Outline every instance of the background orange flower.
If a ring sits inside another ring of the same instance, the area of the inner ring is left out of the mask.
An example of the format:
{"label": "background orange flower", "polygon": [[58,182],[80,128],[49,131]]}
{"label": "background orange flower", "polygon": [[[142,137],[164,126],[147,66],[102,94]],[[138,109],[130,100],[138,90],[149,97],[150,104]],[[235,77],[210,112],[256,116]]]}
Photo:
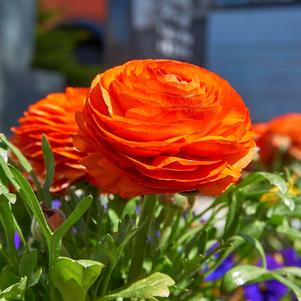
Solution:
{"label": "background orange flower", "polygon": [[73,147],[72,135],[77,132],[78,127],[75,121],[75,112],[81,110],[88,92],[88,88],[75,88],[67,87],[64,93],[54,93],[50,94],[45,98],[30,106],[19,121],[20,126],[12,128],[13,135],[12,141],[24,154],[31,162],[38,176],[43,180],[45,171],[41,146],[41,139],[43,134],[46,134],[48,140],[52,148],[55,158],[55,172],[54,181],[52,187],[52,191],[56,191],[64,189],[73,182],[81,178],[85,175],[85,168],[79,163],[79,159],[84,156]]}
{"label": "background orange flower", "polygon": [[277,153],[281,152],[285,155],[286,154],[290,157],[297,160],[301,160],[301,135],[300,131],[301,127],[301,113],[291,113],[289,114],[283,115],[275,118],[266,123],[262,123],[254,125],[254,129],[256,133],[257,138],[256,139],[257,146],[260,148],[259,153],[260,157],[264,163],[268,164],[272,162],[276,157]]}
{"label": "background orange flower", "polygon": [[82,162],[93,177],[95,183],[105,191],[119,194],[123,197],[128,198],[138,195],[198,190],[206,194],[217,195],[227,188],[232,183],[239,179],[241,170],[252,160],[254,144],[249,113],[241,98],[227,82],[215,74],[199,67],[186,63],[168,60],[136,60],[111,69],[97,76],[94,80],[82,113],[76,115],[79,126],[79,133],[75,140],[75,145],[82,151],[88,154]]}

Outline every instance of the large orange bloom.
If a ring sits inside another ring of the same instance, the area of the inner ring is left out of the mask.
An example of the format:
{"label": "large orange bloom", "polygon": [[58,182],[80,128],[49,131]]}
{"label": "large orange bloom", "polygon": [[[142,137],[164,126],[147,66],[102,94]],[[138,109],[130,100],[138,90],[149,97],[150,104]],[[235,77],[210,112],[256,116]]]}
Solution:
{"label": "large orange bloom", "polygon": [[289,114],[283,115],[275,118],[266,123],[260,123],[253,126],[257,136],[256,142],[259,148],[259,153],[260,157],[264,163],[268,164],[272,162],[280,151],[285,155],[289,157],[294,159],[301,160],[301,136],[300,132],[301,126],[301,113],[291,113]]}
{"label": "large orange bloom", "polygon": [[128,198],[139,195],[158,193],[170,193],[197,190],[210,195],[218,195],[232,183],[239,179],[241,171],[252,159],[254,144],[249,113],[241,98],[227,82],[213,73],[199,67],[186,63],[169,60],[135,60],[111,69],[97,76],[93,82],[82,113],[75,115],[79,126],[79,133],[75,140],[75,145],[82,151],[88,154],[82,162],[93,177],[95,183],[105,191],[119,194],[123,197]]}
{"label": "large orange bloom", "polygon": [[45,170],[41,148],[41,142],[42,134],[45,133],[50,144],[55,157],[55,175],[52,187],[52,191],[57,191],[66,188],[73,182],[79,179],[85,175],[85,168],[79,163],[79,159],[84,156],[80,152],[75,149],[73,145],[72,137],[77,131],[78,127],[75,121],[75,112],[82,109],[86,96],[87,98],[88,88],[74,88],[68,87],[64,93],[56,93],[50,94],[45,98],[30,106],[19,121],[21,126],[12,128],[13,134],[12,141],[24,154],[31,162],[38,176],[43,180]]}

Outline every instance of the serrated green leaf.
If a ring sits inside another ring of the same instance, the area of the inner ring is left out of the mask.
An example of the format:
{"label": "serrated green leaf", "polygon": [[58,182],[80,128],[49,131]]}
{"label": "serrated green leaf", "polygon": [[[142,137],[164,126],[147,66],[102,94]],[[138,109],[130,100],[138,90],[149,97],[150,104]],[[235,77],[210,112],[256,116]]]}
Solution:
{"label": "serrated green leaf", "polygon": [[138,300],[143,299],[150,299],[156,297],[169,297],[170,292],[168,287],[175,285],[174,279],[165,274],[159,273],[155,273],[147,277],[137,281],[133,283],[126,288],[120,290],[120,291],[98,299],[98,301],[113,300],[120,297],[123,298],[137,298]]}
{"label": "serrated green leaf", "polygon": [[24,300],[25,291],[26,289],[27,279],[28,278],[24,277],[22,278],[21,278],[20,282],[14,284],[4,290],[0,292],[0,297],[9,300]]}
{"label": "serrated green leaf", "polygon": [[108,257],[110,261],[110,267],[113,269],[119,261],[122,255],[124,250],[136,234],[138,229],[136,225],[132,223],[128,216],[123,221],[119,223],[117,235],[113,238],[110,234],[107,234],[103,240],[99,243],[98,250],[100,253]]}

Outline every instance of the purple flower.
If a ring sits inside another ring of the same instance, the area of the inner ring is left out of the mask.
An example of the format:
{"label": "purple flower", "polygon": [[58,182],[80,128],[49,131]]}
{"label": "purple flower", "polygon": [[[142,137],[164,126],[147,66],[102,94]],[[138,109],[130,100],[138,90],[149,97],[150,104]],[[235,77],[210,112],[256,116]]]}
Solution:
{"label": "purple flower", "polygon": [[[233,256],[234,258],[234,255],[230,255],[222,261],[222,262],[213,272],[209,274],[205,277],[205,281],[215,281],[223,277],[226,272],[233,267],[234,263]],[[219,244],[218,243],[214,243],[207,251],[206,253],[207,255],[215,251]],[[213,255],[215,259],[217,259],[219,255],[219,252],[217,252],[217,253]]]}
{"label": "purple flower", "polygon": [[62,205],[60,200],[58,199],[56,199],[52,201],[51,205],[51,209],[60,209],[61,205]]}
{"label": "purple flower", "polygon": [[136,215],[140,215],[141,211],[141,206],[138,205],[135,210],[136,211]]}
{"label": "purple flower", "polygon": [[295,251],[294,249],[290,248],[283,250],[281,253],[283,257],[285,264],[285,266],[290,266],[301,267],[301,259]]}
{"label": "purple flower", "polygon": [[14,233],[14,245],[16,250],[18,250],[20,248],[21,244],[21,238],[18,232],[16,230]]}
{"label": "purple flower", "polygon": [[[216,269],[211,273],[205,277],[205,281],[215,281],[223,277],[226,272],[233,267],[234,263],[233,259],[233,255],[228,257],[224,260],[222,262],[218,267],[217,269]],[[217,257],[216,254],[215,257]]]}
{"label": "purple flower", "polygon": [[[246,301],[280,301],[289,291],[287,287],[281,283],[275,280],[269,280],[260,283],[252,284],[248,285],[244,287],[244,293]],[[266,256],[267,264],[267,269],[272,270],[286,266],[294,266],[301,267],[301,258],[298,257],[296,252],[291,248],[282,251],[278,254],[283,256],[281,262],[276,261],[276,256],[268,255]]]}

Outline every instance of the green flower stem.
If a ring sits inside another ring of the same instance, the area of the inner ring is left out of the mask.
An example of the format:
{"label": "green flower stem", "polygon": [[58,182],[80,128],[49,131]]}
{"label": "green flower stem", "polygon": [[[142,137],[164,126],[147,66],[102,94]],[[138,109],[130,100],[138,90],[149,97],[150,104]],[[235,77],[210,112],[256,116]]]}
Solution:
{"label": "green flower stem", "polygon": [[106,294],[108,290],[111,277],[114,267],[114,265],[113,267],[111,263],[107,271],[104,279],[103,282],[101,289],[100,297],[101,296],[107,295]]}
{"label": "green flower stem", "polygon": [[187,199],[191,210],[193,208],[196,198],[196,194],[194,193],[189,193],[187,197]]}
{"label": "green flower stem", "polygon": [[219,210],[217,211],[222,210],[220,209],[224,208],[228,205],[225,203],[221,203],[223,202],[216,203],[218,202],[214,201],[213,202],[210,206],[205,209],[200,213],[196,214],[194,218],[193,216],[193,219],[188,222],[187,225],[189,225],[193,224],[193,222],[200,220],[203,215],[204,215],[211,210],[212,210],[217,206],[221,206],[215,210]]}
{"label": "green flower stem", "polygon": [[148,195],[144,197],[138,225],[138,231],[134,240],[132,256],[131,265],[129,273],[128,281],[130,282],[137,278],[137,277],[141,275],[145,252],[146,245],[147,241],[147,237],[149,232],[154,215],[157,202],[157,195]]}
{"label": "green flower stem", "polygon": [[159,245],[160,249],[164,249],[167,244],[171,234],[173,227],[172,223],[176,215],[177,211],[177,209],[171,206],[168,206],[166,209],[166,215],[163,222],[163,226],[160,239]]}

